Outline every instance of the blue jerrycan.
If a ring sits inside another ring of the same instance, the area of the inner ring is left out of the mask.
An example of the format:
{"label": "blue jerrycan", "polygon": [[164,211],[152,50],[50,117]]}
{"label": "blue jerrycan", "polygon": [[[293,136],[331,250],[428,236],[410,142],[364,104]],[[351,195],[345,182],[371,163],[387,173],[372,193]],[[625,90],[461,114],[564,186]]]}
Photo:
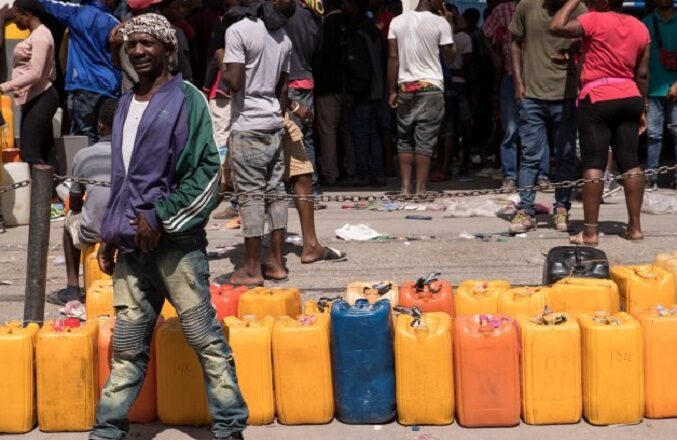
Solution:
{"label": "blue jerrycan", "polygon": [[343,299],[332,304],[331,315],[332,365],[333,369],[336,415],[341,422],[351,424],[380,424],[392,420],[396,414],[396,403],[393,347],[392,336],[393,328],[390,300],[384,299],[370,305],[367,299],[358,299],[353,307]]}

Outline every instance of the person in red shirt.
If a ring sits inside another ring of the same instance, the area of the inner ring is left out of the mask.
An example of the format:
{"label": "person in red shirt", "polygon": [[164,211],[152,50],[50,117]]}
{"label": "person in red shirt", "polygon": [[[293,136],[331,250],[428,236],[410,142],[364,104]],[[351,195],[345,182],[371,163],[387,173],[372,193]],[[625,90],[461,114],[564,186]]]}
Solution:
{"label": "person in red shirt", "polygon": [[[572,20],[571,15],[581,0],[568,0],[550,22],[550,31],[553,35],[565,38],[581,38],[583,66],[581,72],[581,87],[578,99],[579,111],[578,126],[584,179],[602,179],[607,163],[607,153],[610,145],[621,173],[633,173],[641,171],[638,153],[639,135],[647,129],[646,111],[650,36],[647,29],[638,19],[620,12],[623,4],[623,0],[594,0],[593,10]],[[584,230],[570,238],[572,244],[598,245],[598,228],[599,207],[604,185],[603,180],[595,183],[586,183],[583,190],[584,220]],[[629,219],[627,227],[621,236],[629,240],[641,240],[643,236],[640,223],[640,215],[644,190],[644,176],[625,178],[624,186]]]}

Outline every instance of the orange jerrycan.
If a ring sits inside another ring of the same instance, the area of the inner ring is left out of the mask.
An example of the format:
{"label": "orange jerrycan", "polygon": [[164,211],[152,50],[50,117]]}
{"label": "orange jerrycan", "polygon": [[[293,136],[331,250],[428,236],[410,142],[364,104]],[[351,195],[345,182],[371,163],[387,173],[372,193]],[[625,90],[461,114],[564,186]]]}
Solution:
{"label": "orange jerrycan", "polygon": [[499,280],[495,281],[483,280],[466,280],[457,288],[455,302],[455,312],[456,316],[471,316],[477,314],[496,314],[498,311],[498,299],[501,292],[510,288],[509,282]]}
{"label": "orange jerrycan", "polygon": [[171,318],[177,318],[178,316],[176,309],[174,307],[168,299],[165,299],[160,313],[162,317],[166,320],[170,319]]}
{"label": "orange jerrycan", "polygon": [[546,287],[515,287],[501,292],[498,299],[498,310],[499,314],[503,314],[515,318],[519,316],[532,316],[541,313],[549,303],[549,291],[551,290]]}
{"label": "orange jerrycan", "polygon": [[278,421],[283,424],[322,424],[331,422],[334,412],[334,402],[330,353],[330,343],[329,314],[322,314],[302,315],[297,318],[281,317],[275,323],[272,335],[272,348],[274,371],[275,404]]}
{"label": "orange jerrycan", "polygon": [[639,320],[642,331],[644,352],[645,417],[652,418],[660,418],[677,417],[677,376],[674,369],[677,364],[677,323],[677,306],[666,307],[658,306],[651,312],[644,312],[639,315]]}
{"label": "orange jerrycan", "polygon": [[489,427],[514,426],[520,423],[520,386],[519,345],[517,325],[510,317],[491,315],[477,315],[472,317],[459,317],[455,319],[453,332],[454,344],[454,364],[457,416],[458,423],[467,427]]}
{"label": "orange jerrycan", "polygon": [[637,266],[613,266],[611,272],[611,278],[618,286],[622,309],[636,317],[639,312],[648,307],[663,304],[673,304],[677,302],[675,295],[675,283],[673,274],[659,267],[652,265],[641,265]]}
{"label": "orange jerrycan", "polygon": [[644,410],[644,387],[643,356],[641,334],[639,323],[630,315],[626,313],[610,314],[606,312],[598,312],[593,315],[580,315],[578,319],[581,330],[583,405],[584,416],[589,423],[597,425],[629,424],[641,421]]}
{"label": "orange jerrycan", "polygon": [[249,410],[248,425],[265,425],[273,423],[275,415],[275,409],[273,381],[272,346],[272,336],[274,320],[270,315],[259,320],[251,315],[242,320],[234,317],[228,317],[224,320],[229,336],[229,342],[233,351],[238,381],[239,386]]}
{"label": "orange jerrycan", "polygon": [[95,320],[101,316],[114,316],[114,303],[112,279],[100,279],[94,281],[88,290],[85,304],[87,320]]}
{"label": "orange jerrycan", "polygon": [[310,315],[320,313],[326,314],[330,316],[331,307],[334,302],[341,299],[341,296],[337,296],[333,297],[320,297],[317,301],[313,300],[308,300],[304,303],[303,312],[304,315]]}
{"label": "orange jerrycan", "polygon": [[436,312],[420,314],[417,310],[397,307],[396,311],[407,312],[399,315],[396,322],[394,344],[396,380],[397,408],[398,420],[403,425],[444,425],[452,423],[454,418],[454,392],[452,354],[451,316],[444,312]]}
{"label": "orange jerrycan", "polygon": [[[151,342],[151,352],[145,379],[140,391],[135,402],[129,411],[128,418],[131,423],[149,423],[153,421],[157,418],[157,396],[156,373],[156,351],[153,342]],[[114,330],[115,319],[107,317],[99,317],[97,321],[99,326],[98,335],[98,386],[101,393],[107,382],[110,375],[112,352],[112,334]],[[163,320],[160,316],[157,325],[160,325]]]}
{"label": "orange jerrycan", "polygon": [[617,286],[613,281],[604,279],[576,278],[564,278],[551,286],[550,297],[550,308],[556,312],[566,312],[571,319],[576,319],[579,314],[592,314],[598,311],[606,311],[612,314],[616,313],[620,311],[620,300]]}
{"label": "orange jerrycan", "polygon": [[451,284],[447,281],[438,279],[441,273],[433,272],[424,277],[420,278],[415,281],[405,281],[400,289],[400,294],[399,305],[408,308],[417,307],[422,312],[445,312],[452,316],[454,312],[453,293]]}
{"label": "orange jerrycan", "polygon": [[39,325],[31,323],[24,329],[19,321],[7,323],[0,327],[0,390],[2,390],[2,402],[0,406],[0,433],[25,433],[32,430],[36,422],[35,381],[35,369],[34,364],[36,335],[39,329]]}
{"label": "orange jerrycan", "polygon": [[367,299],[371,305],[382,299],[389,299],[391,306],[398,304],[399,300],[399,286],[395,283],[391,281],[371,281],[365,282],[359,281],[351,283],[347,286],[345,298],[349,304],[354,305],[356,300],[361,299]]}
{"label": "orange jerrycan", "polygon": [[239,297],[249,289],[245,286],[235,287],[231,285],[222,285],[212,284],[210,287],[210,291],[211,301],[217,312],[217,320],[221,323],[226,316],[237,316]]}
{"label": "orange jerrycan", "polygon": [[301,298],[298,289],[276,288],[269,288],[260,287],[250,290],[242,294],[239,299],[238,312],[238,318],[242,318],[249,315],[253,315],[259,318],[267,316],[275,317],[284,316],[296,316],[301,314]]}
{"label": "orange jerrycan", "polygon": [[36,352],[38,421],[40,430],[48,432],[71,431],[87,431],[92,429],[95,419],[95,411],[99,396],[97,366],[97,339],[98,325],[95,320],[80,324],[78,318],[68,318],[64,320],[47,321],[37,335]]}
{"label": "orange jerrycan", "polygon": [[156,329],[155,338],[157,386],[157,411],[160,422],[167,425],[207,425],[211,423],[211,416],[209,412],[206,392],[203,371],[196,354],[186,341],[181,328],[178,318],[170,318]]}
{"label": "orange jerrycan", "polygon": [[522,410],[523,418],[526,423],[535,425],[576,423],[580,420],[582,411],[580,331],[576,320],[571,321],[565,313],[553,313],[547,310],[545,312],[530,318],[523,316],[518,319],[521,334]]}
{"label": "orange jerrycan", "polygon": [[83,272],[85,292],[88,294],[90,288],[95,280],[104,279],[111,279],[111,277],[101,271],[97,259],[97,255],[99,244],[89,246],[82,252],[81,257],[84,273]]}
{"label": "orange jerrycan", "polygon": [[[0,149],[11,149],[15,147],[14,134],[14,117],[11,97],[7,95],[0,95],[0,111],[5,122],[5,123],[0,129]],[[11,37],[7,36],[8,40]]]}

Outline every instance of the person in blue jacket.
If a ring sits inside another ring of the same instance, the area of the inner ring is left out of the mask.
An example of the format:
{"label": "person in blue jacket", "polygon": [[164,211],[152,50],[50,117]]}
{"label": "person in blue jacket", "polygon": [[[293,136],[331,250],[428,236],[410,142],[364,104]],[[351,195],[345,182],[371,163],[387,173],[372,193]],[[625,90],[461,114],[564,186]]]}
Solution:
{"label": "person in blue jacket", "polygon": [[108,37],[111,31],[119,22],[111,13],[117,6],[120,0],[97,0],[85,1],[80,4],[51,0],[39,0],[46,12],[68,26],[69,36],[65,84],[67,95],[67,105],[70,121],[70,134],[87,136],[90,146],[98,141],[97,118],[99,107],[108,98],[114,98],[119,95],[121,86],[121,74],[113,66]]}
{"label": "person in blue jacket", "polygon": [[166,297],[175,307],[186,341],[195,351],[202,367],[215,439],[241,440],[248,416],[248,410],[237,384],[233,352],[225,339],[210,299],[205,225],[218,201],[221,166],[206,98],[197,88],[178,75],[172,77],[169,66],[170,59],[177,49],[176,31],[163,16],[147,13],[132,18],[121,29],[128,57],[139,78],[137,85],[122,97],[114,119],[111,143],[111,189],[101,228],[102,242],[97,256],[101,270],[113,277],[115,308],[115,325],[111,373],[101,395],[94,428],[89,438],[93,440],[122,440],[129,431],[127,413],[138,395],[147,370],[153,330]]}

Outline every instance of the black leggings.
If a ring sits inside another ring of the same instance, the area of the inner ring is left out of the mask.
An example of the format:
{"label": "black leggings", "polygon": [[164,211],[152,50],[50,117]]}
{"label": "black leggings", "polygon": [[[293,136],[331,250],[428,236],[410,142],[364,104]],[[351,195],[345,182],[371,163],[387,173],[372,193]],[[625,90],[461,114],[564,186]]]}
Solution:
{"label": "black leggings", "polygon": [[50,153],[54,146],[53,129],[52,121],[58,107],[58,95],[53,86],[23,105],[21,109],[20,145],[21,155],[23,160],[31,165],[48,162]]}
{"label": "black leggings", "polygon": [[640,119],[643,111],[642,99],[638,97],[625,98],[592,103],[588,97],[579,103],[578,114],[578,127],[583,170],[592,169],[605,170],[608,162],[608,151],[610,146],[621,173],[623,173],[640,165],[638,152]]}

